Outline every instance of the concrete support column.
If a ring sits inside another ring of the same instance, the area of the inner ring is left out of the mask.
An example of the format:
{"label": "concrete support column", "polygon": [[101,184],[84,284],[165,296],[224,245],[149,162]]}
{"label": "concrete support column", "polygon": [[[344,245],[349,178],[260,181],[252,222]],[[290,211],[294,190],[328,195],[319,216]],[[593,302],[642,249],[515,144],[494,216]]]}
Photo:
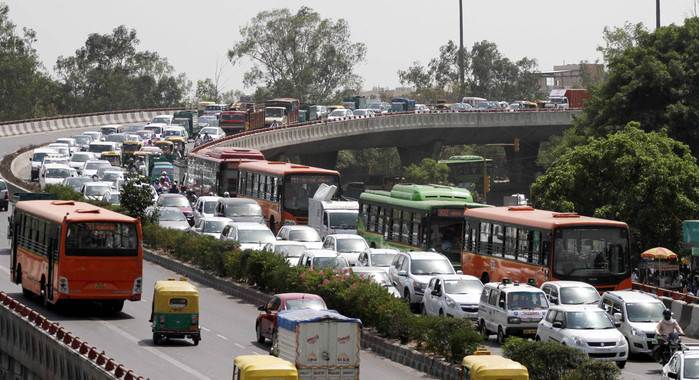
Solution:
{"label": "concrete support column", "polygon": [[338,151],[333,151],[329,152],[320,153],[312,154],[300,154],[299,157],[302,164],[304,165],[323,168],[328,169],[335,170],[337,163]]}
{"label": "concrete support column", "polygon": [[421,145],[402,147],[397,147],[402,166],[405,167],[411,164],[419,164],[423,158],[427,158],[438,159],[442,145],[442,141],[435,141]]}
{"label": "concrete support column", "polygon": [[535,179],[538,171],[540,170],[536,164],[540,143],[532,141],[520,140],[519,145],[519,151],[515,152],[513,146],[505,146],[505,150],[507,162],[506,165],[511,188],[516,188],[518,192],[529,194],[529,188]]}

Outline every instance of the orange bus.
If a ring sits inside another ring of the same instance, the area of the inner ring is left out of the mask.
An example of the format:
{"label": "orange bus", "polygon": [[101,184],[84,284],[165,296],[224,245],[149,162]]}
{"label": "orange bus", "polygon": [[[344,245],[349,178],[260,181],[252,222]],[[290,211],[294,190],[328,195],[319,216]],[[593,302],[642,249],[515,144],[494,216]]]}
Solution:
{"label": "orange bus", "polygon": [[572,213],[561,213],[535,209],[528,206],[504,207],[466,209],[465,214],[465,245],[461,260],[463,273],[479,276],[483,282],[500,281],[505,278],[525,282],[533,280],[539,285],[544,281],[557,280],[572,280],[590,283],[601,291],[631,288],[631,266],[629,248],[629,231],[626,223],[583,216]]}
{"label": "orange bus", "polygon": [[142,287],[142,267],[143,261],[141,225],[139,220],[82,202],[47,200],[19,201],[14,208],[12,219],[11,278],[14,283],[22,285],[23,294],[40,296],[45,304],[54,304],[63,300],[99,301],[111,312],[121,311],[125,300],[137,301],[141,299]]}
{"label": "orange bus", "polygon": [[240,178],[238,196],[255,199],[262,208],[264,217],[272,231],[276,232],[281,225],[290,223],[297,224],[307,224],[308,218],[308,199],[314,195],[319,186],[323,183],[340,187],[340,174],[336,171],[282,162],[268,161],[252,161],[240,163],[238,167]]}
{"label": "orange bus", "polygon": [[221,195],[225,192],[229,192],[231,196],[235,196],[238,192],[238,165],[242,162],[265,159],[264,155],[258,150],[229,147],[206,147],[190,153],[187,160],[187,170],[185,179],[185,183],[197,196],[208,195],[211,191],[215,194]]}

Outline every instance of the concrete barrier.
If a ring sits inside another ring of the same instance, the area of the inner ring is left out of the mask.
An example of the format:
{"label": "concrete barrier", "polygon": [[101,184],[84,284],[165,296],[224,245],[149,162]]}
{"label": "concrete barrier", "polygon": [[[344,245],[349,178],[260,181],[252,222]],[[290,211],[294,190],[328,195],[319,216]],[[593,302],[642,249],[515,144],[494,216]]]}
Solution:
{"label": "concrete barrier", "polygon": [[690,314],[689,321],[686,328],[683,325],[683,329],[686,335],[692,337],[699,337],[699,305],[689,304],[685,305],[689,310],[688,313]]}
{"label": "concrete barrier", "polygon": [[670,309],[673,301],[673,299],[669,297],[659,296],[661,297],[658,297],[664,304],[666,308]]}
{"label": "concrete barrier", "polygon": [[143,379],[110,358],[103,352],[67,331],[57,323],[50,321],[44,316],[8,296],[4,292],[0,292],[0,379],[62,379],[105,380],[122,379],[126,380]]}
{"label": "concrete barrier", "polygon": [[686,305],[686,302],[682,301],[673,300],[669,308],[673,314],[673,319],[674,317],[683,328],[685,327],[681,325],[681,318],[683,306]]}
{"label": "concrete barrier", "polygon": [[[682,306],[681,311],[679,315],[675,314],[675,318],[679,323],[683,330],[687,329],[690,326],[691,322],[693,306],[692,304],[683,303]],[[699,325],[699,320],[695,320],[694,323]]]}

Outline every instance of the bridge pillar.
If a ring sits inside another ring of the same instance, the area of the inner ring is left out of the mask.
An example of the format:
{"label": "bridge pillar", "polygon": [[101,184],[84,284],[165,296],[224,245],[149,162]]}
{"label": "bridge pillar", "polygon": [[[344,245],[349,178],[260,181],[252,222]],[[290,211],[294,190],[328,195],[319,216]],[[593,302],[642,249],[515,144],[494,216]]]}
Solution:
{"label": "bridge pillar", "polygon": [[323,168],[328,169],[335,170],[337,163],[338,151],[331,151],[333,152],[328,152],[312,154],[300,154],[299,157],[302,164],[304,165]]}
{"label": "bridge pillar", "polygon": [[423,158],[427,158],[438,159],[442,145],[442,141],[435,141],[424,145],[400,147],[397,147],[401,162],[401,166],[406,167],[412,164],[419,164]]}
{"label": "bridge pillar", "polygon": [[532,141],[520,140],[519,145],[519,151],[515,152],[513,146],[505,146],[507,172],[510,180],[509,188],[529,195],[529,189],[535,178],[539,169],[536,163],[540,144],[538,141]]}

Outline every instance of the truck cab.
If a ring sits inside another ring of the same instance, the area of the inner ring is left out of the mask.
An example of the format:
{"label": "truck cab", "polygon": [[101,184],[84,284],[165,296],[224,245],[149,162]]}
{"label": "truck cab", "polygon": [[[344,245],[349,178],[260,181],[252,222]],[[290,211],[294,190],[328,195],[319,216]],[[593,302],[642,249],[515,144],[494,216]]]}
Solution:
{"label": "truck cab", "polygon": [[357,234],[358,202],[354,201],[321,201],[314,199],[309,199],[309,225],[317,230],[322,239],[331,234]]}

